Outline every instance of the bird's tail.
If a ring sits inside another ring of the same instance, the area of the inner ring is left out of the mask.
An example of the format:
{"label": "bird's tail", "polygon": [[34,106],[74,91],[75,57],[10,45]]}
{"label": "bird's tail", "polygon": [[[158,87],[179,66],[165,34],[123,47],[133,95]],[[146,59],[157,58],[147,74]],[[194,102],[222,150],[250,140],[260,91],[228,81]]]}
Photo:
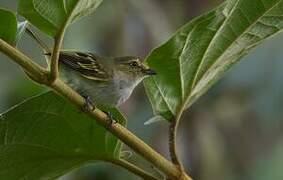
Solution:
{"label": "bird's tail", "polygon": [[51,52],[49,47],[36,35],[33,31],[28,28],[25,29],[25,30],[28,35],[37,42],[37,44],[41,47],[44,52],[45,55],[50,55]]}

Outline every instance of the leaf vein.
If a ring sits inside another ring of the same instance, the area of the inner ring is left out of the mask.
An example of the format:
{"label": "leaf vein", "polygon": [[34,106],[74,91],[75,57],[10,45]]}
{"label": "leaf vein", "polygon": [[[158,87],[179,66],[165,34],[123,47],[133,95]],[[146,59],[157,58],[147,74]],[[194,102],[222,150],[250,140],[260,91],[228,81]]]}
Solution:
{"label": "leaf vein", "polygon": [[221,30],[225,27],[225,25],[233,13],[236,9],[238,4],[239,4],[240,0],[237,0],[237,1],[228,16],[224,17],[226,18],[221,25],[218,30],[214,35],[208,45],[206,50],[203,55],[201,59],[193,80],[191,87],[191,89],[193,89],[196,83],[199,72],[200,74],[201,67],[204,62],[206,55],[209,51],[210,47],[213,43],[216,38]]}
{"label": "leaf vein", "polygon": [[173,115],[174,113],[174,112],[170,106],[169,105],[169,104],[166,99],[165,96],[158,85],[155,79],[153,77],[153,81],[159,92],[162,97],[162,98],[165,103],[167,107],[171,112]]}
{"label": "leaf vein", "polygon": [[[253,25],[257,23],[259,19],[260,19],[265,16],[266,12],[267,13],[281,2],[282,1],[279,1],[276,3],[268,9],[266,9],[266,11],[261,15],[256,18],[255,22],[246,27],[246,28],[235,40],[230,43],[230,44],[222,54],[217,58],[216,59],[208,68],[209,69],[205,72],[209,72],[210,68],[214,66],[213,65],[217,63],[220,58],[221,60],[221,58],[226,51],[246,33],[246,31],[252,27],[253,27]],[[197,77],[196,75],[195,78]],[[201,78],[204,76],[200,77]]]}

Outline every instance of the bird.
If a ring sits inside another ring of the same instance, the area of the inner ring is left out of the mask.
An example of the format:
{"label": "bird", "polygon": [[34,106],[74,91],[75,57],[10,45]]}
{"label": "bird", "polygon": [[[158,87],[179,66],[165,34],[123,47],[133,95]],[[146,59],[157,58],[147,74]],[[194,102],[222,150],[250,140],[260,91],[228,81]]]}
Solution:
{"label": "bird", "polygon": [[[150,76],[156,75],[156,72],[148,66],[139,58],[135,56],[109,57],[104,57],[95,53],[70,50],[61,50],[59,54],[59,77],[67,84],[86,99],[86,107],[94,107],[98,106],[109,107],[114,107],[119,106],[125,102],[130,96],[137,85],[144,79]],[[37,37],[31,30],[27,28],[26,31],[41,47],[47,56],[51,56],[51,52],[46,44]]]}

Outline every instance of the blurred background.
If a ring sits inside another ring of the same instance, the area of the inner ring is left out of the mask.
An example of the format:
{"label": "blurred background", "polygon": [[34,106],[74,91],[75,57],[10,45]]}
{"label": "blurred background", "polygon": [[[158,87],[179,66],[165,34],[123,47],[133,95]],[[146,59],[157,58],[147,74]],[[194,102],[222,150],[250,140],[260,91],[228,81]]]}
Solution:
{"label": "blurred background", "polygon": [[[283,33],[266,42],[254,50],[238,64],[204,96],[185,113],[182,120],[180,132],[178,137],[179,151],[187,171],[194,179],[205,180],[232,180],[236,179],[247,180],[283,180],[283,174],[283,70],[282,52],[283,38]],[[152,49],[168,39],[177,29],[194,17],[212,8],[223,1],[216,0],[116,0],[114,1],[104,1],[95,13],[74,24],[68,29],[63,48],[78,49],[85,51],[93,51],[105,56],[138,55],[144,59]],[[159,152],[168,157],[167,136],[168,138],[168,122],[160,122],[145,126],[144,122],[148,120],[153,116],[149,102],[146,97],[142,84],[134,92],[132,96],[121,108],[129,119],[128,128],[152,146]],[[0,112],[1,112],[29,97],[47,90],[31,82],[24,74],[21,69],[6,57],[0,54]],[[94,165],[88,165],[80,169],[75,170],[61,178],[61,180],[134,180],[139,178],[120,168],[107,163],[101,163]],[[38,59],[40,63],[45,63],[40,51],[32,40],[25,36],[20,43],[19,48],[30,56]],[[0,6],[16,10],[16,0],[0,0]],[[140,157],[134,154],[129,160],[138,163],[145,168],[153,171],[150,165],[146,164]],[[47,37],[43,37],[47,42],[51,42]]]}

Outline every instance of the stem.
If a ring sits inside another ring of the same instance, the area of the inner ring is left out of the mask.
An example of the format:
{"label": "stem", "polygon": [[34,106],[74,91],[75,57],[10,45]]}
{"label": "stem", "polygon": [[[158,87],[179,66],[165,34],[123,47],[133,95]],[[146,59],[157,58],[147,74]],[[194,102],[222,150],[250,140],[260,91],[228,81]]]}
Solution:
{"label": "stem", "polygon": [[53,50],[51,56],[50,74],[49,79],[50,83],[53,83],[59,76],[58,64],[60,53],[61,48],[65,32],[66,26],[64,25],[60,31],[59,31],[54,40],[54,45]]}
{"label": "stem", "polygon": [[149,174],[142,169],[127,161],[122,159],[112,159],[108,161],[116,165],[120,166],[124,168],[141,177],[146,180],[157,180],[159,179]]}
{"label": "stem", "polygon": [[50,53],[51,51],[47,45],[40,39],[39,39],[31,29],[27,28],[26,27],[25,32],[34,40],[35,40],[40,47],[42,49],[44,53]]}
{"label": "stem", "polygon": [[179,171],[180,174],[179,179],[183,179],[186,174],[183,165],[178,156],[177,149],[177,139],[178,129],[181,117],[184,110],[185,105],[182,105],[177,113],[177,114],[171,121],[171,123],[169,127],[169,149],[171,160],[174,164],[178,167]]}
{"label": "stem", "polygon": [[[179,172],[177,167],[158,153],[128,130],[124,127],[118,123],[116,123],[109,127],[109,122],[110,120],[107,114],[97,108],[93,111],[87,113],[96,120],[99,124],[103,126],[114,135],[117,137],[136,152],[141,155],[150,162],[165,173],[168,177],[178,177]],[[59,79],[58,79],[51,85],[54,90],[68,99],[74,104],[81,107],[85,104],[85,99],[74,91],[67,85]]]}
{"label": "stem", "polygon": [[[118,123],[114,124],[109,128],[109,118],[107,114],[97,108],[95,110],[87,113],[90,116],[115,136],[131,148],[136,152],[142,156],[165,174],[172,179],[178,179],[180,174],[178,168],[172,163],[166,159],[135,135],[127,129]],[[18,50],[14,48],[2,40],[0,38],[0,50],[6,55],[21,66],[27,72],[33,77],[37,80],[38,79],[43,80],[38,82],[44,84],[50,87],[54,90],[61,95],[65,97],[71,102],[79,107],[83,107],[85,103],[85,99],[63,82],[59,79],[55,79],[53,83],[46,82],[46,71],[38,65],[36,64],[29,58]],[[184,178],[181,179],[187,180],[192,179],[184,173]]]}
{"label": "stem", "polygon": [[178,125],[178,121],[175,120],[177,119],[173,119],[169,127],[169,149],[171,160],[173,163],[180,167],[182,167],[182,165],[178,157],[177,152],[177,146],[176,148],[177,144],[177,133]]}
{"label": "stem", "polygon": [[177,179],[183,179],[183,177],[185,173],[185,171],[183,167],[182,163],[179,158],[178,156],[177,149],[177,135],[180,119],[182,113],[178,113],[177,117],[172,120],[170,125],[169,128],[169,151],[172,163],[173,163],[178,167],[179,171],[179,178]]}
{"label": "stem", "polygon": [[0,51],[1,51],[8,56],[14,61],[21,66],[28,75],[33,77],[34,78],[35,78],[38,83],[43,84],[47,83],[47,76],[48,72],[43,68],[37,64],[27,56],[16,49],[1,39],[0,40]]}

